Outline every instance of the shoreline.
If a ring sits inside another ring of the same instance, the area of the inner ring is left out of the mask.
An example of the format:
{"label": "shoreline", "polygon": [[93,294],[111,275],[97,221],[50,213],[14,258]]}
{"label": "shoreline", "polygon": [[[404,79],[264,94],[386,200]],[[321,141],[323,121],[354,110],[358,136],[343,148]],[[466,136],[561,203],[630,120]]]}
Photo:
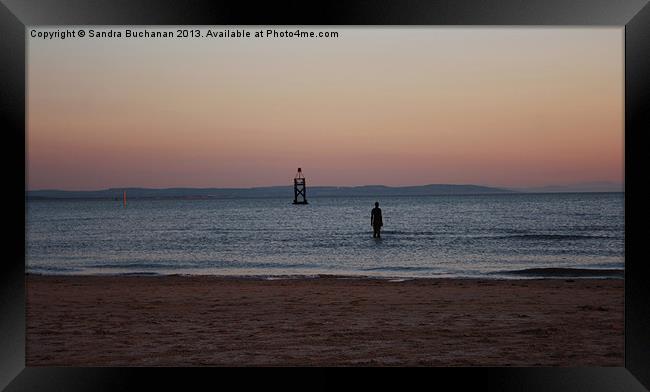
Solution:
{"label": "shoreline", "polygon": [[27,325],[26,366],[622,366],[624,343],[623,319],[624,283],[622,279],[515,279],[511,280],[434,278],[395,280],[330,275],[316,279],[246,279],[222,276],[45,276],[27,274]]}
{"label": "shoreline", "polygon": [[257,279],[261,280],[276,279],[312,279],[329,278],[352,279],[403,279],[407,280],[452,279],[489,280],[507,280],[566,279],[624,279],[624,269],[610,268],[597,269],[593,268],[548,267],[546,268],[532,268],[517,270],[510,270],[487,273],[477,276],[452,276],[448,275],[442,276],[378,275],[372,275],[360,273],[328,273],[316,272],[311,274],[303,273],[287,273],[283,274],[261,273],[181,273],[137,272],[67,273],[56,273],[26,272],[25,276],[49,276],[58,277],[62,276],[77,277],[97,276],[114,277],[124,276],[145,277],[177,277],[200,277],[204,276],[211,277],[221,277],[239,279]]}

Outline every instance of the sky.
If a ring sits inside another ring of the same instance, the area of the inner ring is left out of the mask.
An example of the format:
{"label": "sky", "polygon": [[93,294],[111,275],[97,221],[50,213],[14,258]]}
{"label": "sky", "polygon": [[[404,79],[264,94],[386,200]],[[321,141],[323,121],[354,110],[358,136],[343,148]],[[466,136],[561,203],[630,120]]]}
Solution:
{"label": "sky", "polygon": [[[341,28],[330,27],[301,29],[307,31],[339,31],[339,38],[291,39],[148,38],[96,39],[55,39],[31,38],[28,30],[27,85],[27,189],[95,190],[116,187],[252,187],[290,184],[299,166],[311,185],[417,185],[438,183],[522,187],[602,181],[622,183],[624,175],[624,28],[482,27]],[[152,31],[176,28],[146,28]],[[262,28],[247,27],[252,33]]]}

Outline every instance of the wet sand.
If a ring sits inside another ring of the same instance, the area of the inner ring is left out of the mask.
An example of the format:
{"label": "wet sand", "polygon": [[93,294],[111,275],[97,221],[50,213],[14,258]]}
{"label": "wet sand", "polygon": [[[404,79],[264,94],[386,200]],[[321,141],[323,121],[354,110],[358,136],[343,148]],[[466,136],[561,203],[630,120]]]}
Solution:
{"label": "wet sand", "polygon": [[624,330],[624,282],[620,279],[494,280],[427,279],[392,282],[386,280],[331,277],[271,280],[217,277],[142,276],[98,277],[61,277],[28,275],[27,280],[27,323],[26,366],[425,366],[623,366]]}

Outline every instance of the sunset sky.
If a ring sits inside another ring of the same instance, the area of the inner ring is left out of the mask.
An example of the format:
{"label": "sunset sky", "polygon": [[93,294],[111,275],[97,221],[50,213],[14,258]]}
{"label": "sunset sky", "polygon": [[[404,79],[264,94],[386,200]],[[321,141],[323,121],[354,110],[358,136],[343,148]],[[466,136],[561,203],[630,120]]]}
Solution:
{"label": "sunset sky", "polygon": [[290,184],[298,166],[302,167],[310,185],[415,185],[440,183],[519,187],[598,181],[622,182],[624,153],[623,28],[353,28],[325,27],[303,30],[338,31],[341,37],[333,39],[57,39],[28,38],[28,85],[27,152],[28,189],[88,190],[115,187],[246,187]]}

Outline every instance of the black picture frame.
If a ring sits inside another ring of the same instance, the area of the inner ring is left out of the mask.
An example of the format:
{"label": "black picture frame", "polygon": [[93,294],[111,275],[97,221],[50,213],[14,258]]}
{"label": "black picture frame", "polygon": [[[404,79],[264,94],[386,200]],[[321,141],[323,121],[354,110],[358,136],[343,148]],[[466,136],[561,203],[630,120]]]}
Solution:
{"label": "black picture frame", "polygon": [[[0,266],[0,351],[0,387],[9,391],[54,390],[109,390],[150,388],[153,379],[163,386],[183,385],[187,390],[189,377],[196,382],[214,377],[214,368],[186,370],[182,376],[176,369],[122,368],[53,368],[25,367],[25,192],[25,116],[26,26],[69,25],[387,25],[620,26],[625,29],[625,368],[428,368],[436,385],[444,385],[444,380],[453,381],[456,390],[478,383],[482,389],[541,391],[545,390],[626,391],[650,390],[650,294],[647,261],[640,254],[646,214],[641,191],[643,169],[647,161],[644,134],[650,122],[650,7],[647,0],[457,0],[434,1],[414,0],[375,1],[353,0],[323,3],[299,1],[267,2],[253,5],[247,2],[145,0],[113,1],[87,0],[0,0],[0,105],[3,153],[5,209],[10,213],[4,236],[6,246]],[[382,377],[372,375],[375,382],[391,376],[386,372]],[[241,379],[238,386],[245,386],[251,380]],[[326,387],[327,381],[320,379],[319,384]]]}

